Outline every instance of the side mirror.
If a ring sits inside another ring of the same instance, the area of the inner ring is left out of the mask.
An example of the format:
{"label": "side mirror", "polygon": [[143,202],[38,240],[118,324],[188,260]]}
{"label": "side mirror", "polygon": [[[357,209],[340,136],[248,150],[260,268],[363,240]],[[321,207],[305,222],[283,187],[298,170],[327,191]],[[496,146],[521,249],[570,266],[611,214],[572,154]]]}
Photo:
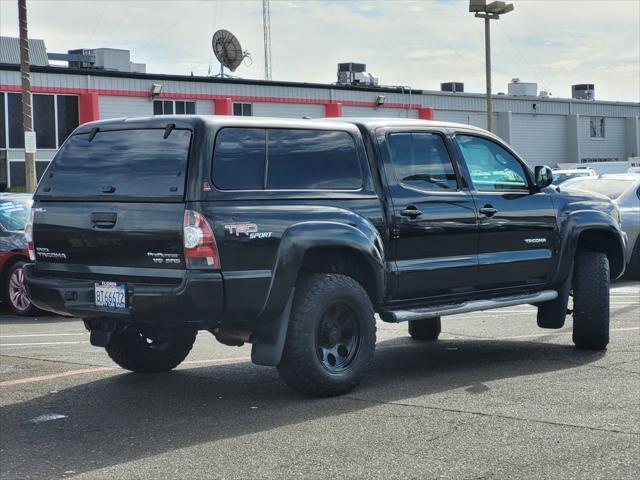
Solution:
{"label": "side mirror", "polygon": [[553,178],[553,174],[551,169],[547,166],[536,166],[534,171],[535,173],[535,183],[537,187],[541,189],[551,185]]}

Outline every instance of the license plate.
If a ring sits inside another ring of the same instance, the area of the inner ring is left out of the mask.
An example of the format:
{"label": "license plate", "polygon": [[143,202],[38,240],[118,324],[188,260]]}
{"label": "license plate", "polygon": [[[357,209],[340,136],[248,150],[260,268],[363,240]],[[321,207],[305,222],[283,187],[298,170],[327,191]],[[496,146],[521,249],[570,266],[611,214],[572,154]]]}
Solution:
{"label": "license plate", "polygon": [[126,309],[126,288],[125,283],[109,282],[104,281],[102,282],[95,282],[95,305],[99,307],[104,307],[114,309]]}

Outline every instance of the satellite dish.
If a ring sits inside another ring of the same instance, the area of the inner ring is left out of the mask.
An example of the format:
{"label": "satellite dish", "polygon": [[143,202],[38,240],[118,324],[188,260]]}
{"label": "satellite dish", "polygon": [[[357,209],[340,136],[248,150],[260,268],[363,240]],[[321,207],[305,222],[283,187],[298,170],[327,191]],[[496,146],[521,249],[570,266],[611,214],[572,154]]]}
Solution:
{"label": "satellite dish", "polygon": [[232,33],[227,30],[222,29],[215,32],[212,38],[212,46],[214,54],[221,64],[221,71],[220,76],[224,76],[224,67],[228,68],[231,72],[235,71],[245,58],[250,57],[249,51],[243,51],[239,41]]}

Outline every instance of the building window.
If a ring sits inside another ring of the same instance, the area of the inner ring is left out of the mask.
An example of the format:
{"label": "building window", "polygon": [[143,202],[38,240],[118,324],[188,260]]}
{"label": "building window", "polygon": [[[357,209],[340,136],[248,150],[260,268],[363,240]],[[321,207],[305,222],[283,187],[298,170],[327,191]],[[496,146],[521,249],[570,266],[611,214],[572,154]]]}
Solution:
{"label": "building window", "polygon": [[250,103],[234,103],[233,106],[233,115],[236,116],[252,116],[252,104]]}
{"label": "building window", "polygon": [[167,100],[154,100],[153,105],[153,115],[191,114],[195,114],[195,101]]}
{"label": "building window", "polygon": [[605,117],[590,117],[590,138],[605,138]]}
{"label": "building window", "polygon": [[[63,143],[66,138],[79,124],[78,103],[78,97],[70,95],[56,95],[32,94],[33,124],[36,135],[37,147],[41,149],[56,149]],[[24,133],[22,121],[22,93],[0,93],[0,105],[2,109],[0,132],[0,148],[13,148],[20,149],[24,148]],[[6,105],[7,116],[4,115]]]}

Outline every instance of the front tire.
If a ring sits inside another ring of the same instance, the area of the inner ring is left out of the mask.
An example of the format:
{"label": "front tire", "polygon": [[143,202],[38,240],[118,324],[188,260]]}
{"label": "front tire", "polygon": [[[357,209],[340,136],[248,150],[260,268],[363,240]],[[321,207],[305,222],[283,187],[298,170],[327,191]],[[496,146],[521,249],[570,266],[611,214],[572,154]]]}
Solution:
{"label": "front tire", "polygon": [[127,331],[120,333],[114,333],[105,349],[112,360],[121,367],[127,370],[140,373],[156,373],[169,371],[178,366],[187,356],[191,350],[195,340],[197,332],[193,329],[167,330],[156,331],[152,334],[133,331]]}
{"label": "front tire", "polygon": [[416,340],[427,341],[432,341],[437,340],[441,332],[441,321],[440,317],[436,317],[422,320],[410,321],[409,320],[408,331],[411,337]]}
{"label": "front tire", "polygon": [[374,355],[376,338],[376,330],[374,312],[370,299],[363,287],[351,277],[337,274],[313,274],[304,278],[297,287],[282,359],[277,368],[283,380],[291,387],[305,394],[320,397],[328,397],[347,393],[361,381]]}
{"label": "front tire", "polygon": [[24,278],[23,267],[28,262],[20,260],[11,266],[7,274],[7,281],[5,287],[5,296],[6,302],[11,311],[20,316],[29,316],[36,313],[37,309],[32,303],[28,295],[24,285]]}
{"label": "front tire", "polygon": [[609,284],[610,280],[609,263],[606,254],[597,252],[579,252],[576,257],[573,281],[573,296],[574,300],[573,315],[573,342],[578,349],[602,350],[609,344],[610,302]]}

